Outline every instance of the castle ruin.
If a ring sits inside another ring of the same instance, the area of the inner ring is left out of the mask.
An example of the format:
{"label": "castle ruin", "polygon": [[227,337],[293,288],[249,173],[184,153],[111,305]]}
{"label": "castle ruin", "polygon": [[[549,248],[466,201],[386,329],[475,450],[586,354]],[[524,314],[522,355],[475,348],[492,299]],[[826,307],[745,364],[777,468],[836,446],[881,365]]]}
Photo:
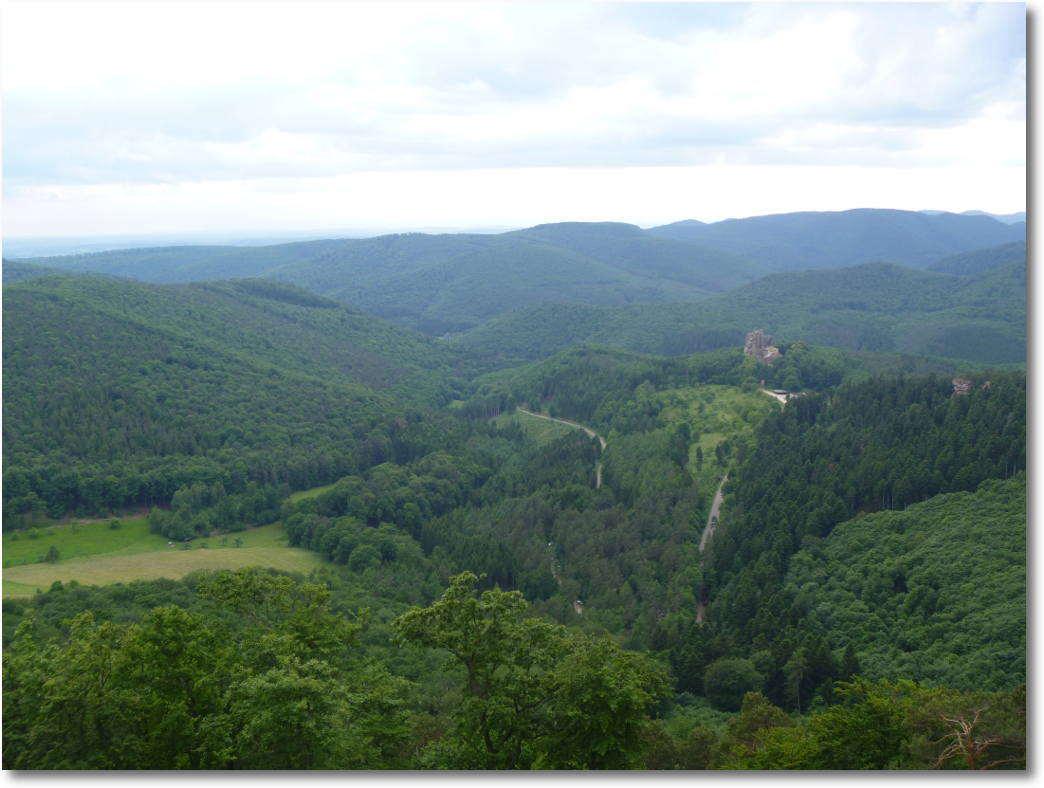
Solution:
{"label": "castle ruin", "polygon": [[746,343],[743,354],[755,356],[759,362],[769,363],[774,359],[780,357],[778,349],[772,345],[772,335],[765,334],[762,330],[759,329],[747,334]]}

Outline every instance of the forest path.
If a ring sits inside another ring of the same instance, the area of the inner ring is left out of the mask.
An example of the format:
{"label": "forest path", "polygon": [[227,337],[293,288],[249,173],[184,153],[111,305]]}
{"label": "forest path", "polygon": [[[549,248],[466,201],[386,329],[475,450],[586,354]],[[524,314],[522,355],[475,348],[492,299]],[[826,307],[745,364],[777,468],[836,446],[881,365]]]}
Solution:
{"label": "forest path", "polygon": [[[727,473],[723,478],[717,490],[699,546],[702,554],[706,544],[713,532],[714,524],[718,517],[720,506],[723,500],[723,487],[728,478]],[[696,617],[696,622],[702,624],[704,611],[707,605],[706,599],[701,597],[697,604]]]}
{"label": "forest path", "polygon": [[[606,440],[592,430],[579,423],[552,417],[542,414],[532,412],[517,406],[517,410],[531,416],[557,422],[583,430],[591,437],[597,437],[600,442],[602,450],[606,447]],[[601,487],[602,481],[602,464],[600,461],[596,467],[596,489]]]}
{"label": "forest path", "polygon": [[713,532],[713,526],[714,522],[718,517],[720,506],[723,500],[723,487],[728,478],[726,474],[720,483],[714,498],[707,522],[699,544],[701,554],[704,550],[706,544]]}

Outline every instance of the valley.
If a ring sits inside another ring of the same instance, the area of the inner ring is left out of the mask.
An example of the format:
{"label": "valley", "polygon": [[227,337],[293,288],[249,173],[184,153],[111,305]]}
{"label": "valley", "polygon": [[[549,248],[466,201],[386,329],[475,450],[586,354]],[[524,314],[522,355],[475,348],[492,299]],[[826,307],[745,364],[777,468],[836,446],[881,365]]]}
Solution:
{"label": "valley", "polygon": [[[1026,765],[1027,264],[1024,227],[983,216],[854,210],[641,228],[617,223],[560,223],[495,235],[401,235],[256,247],[175,247],[3,263],[3,611],[5,768],[661,768],[957,769],[967,762],[942,744],[952,721],[983,711],[975,734],[1003,769]],[[760,328],[778,351],[767,363],[743,352],[745,337]]]}

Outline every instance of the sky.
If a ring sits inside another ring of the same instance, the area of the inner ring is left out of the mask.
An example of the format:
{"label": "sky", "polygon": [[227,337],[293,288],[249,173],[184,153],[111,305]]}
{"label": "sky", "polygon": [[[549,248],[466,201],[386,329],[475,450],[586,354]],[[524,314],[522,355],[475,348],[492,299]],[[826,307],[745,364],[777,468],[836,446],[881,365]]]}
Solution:
{"label": "sky", "polygon": [[258,233],[337,228],[384,230],[523,227],[553,221],[625,221],[643,226],[807,210],[842,210],[860,207],[1009,213],[1026,210],[1026,4],[946,4],[643,4],[5,3],[2,13],[3,162],[2,213],[4,238],[234,231]]}

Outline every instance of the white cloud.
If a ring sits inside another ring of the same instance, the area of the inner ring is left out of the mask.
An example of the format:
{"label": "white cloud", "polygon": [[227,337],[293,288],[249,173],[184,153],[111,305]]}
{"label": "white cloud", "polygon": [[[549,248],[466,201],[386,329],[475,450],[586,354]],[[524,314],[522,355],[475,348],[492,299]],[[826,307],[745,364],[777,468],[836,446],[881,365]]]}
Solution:
{"label": "white cloud", "polygon": [[[940,183],[939,168],[1013,167],[1025,173],[1025,7],[1018,4],[770,4],[753,6],[570,4],[227,4],[25,3],[5,6],[3,33],[5,210],[8,234],[26,234],[19,223],[29,186],[61,187],[165,184],[169,200],[193,183],[254,182],[267,194],[274,178],[288,178],[324,193],[341,193],[332,179],[381,172],[667,168],[725,163],[740,168],[769,166],[911,168],[929,183]],[[980,206],[997,212],[998,195]]]}

